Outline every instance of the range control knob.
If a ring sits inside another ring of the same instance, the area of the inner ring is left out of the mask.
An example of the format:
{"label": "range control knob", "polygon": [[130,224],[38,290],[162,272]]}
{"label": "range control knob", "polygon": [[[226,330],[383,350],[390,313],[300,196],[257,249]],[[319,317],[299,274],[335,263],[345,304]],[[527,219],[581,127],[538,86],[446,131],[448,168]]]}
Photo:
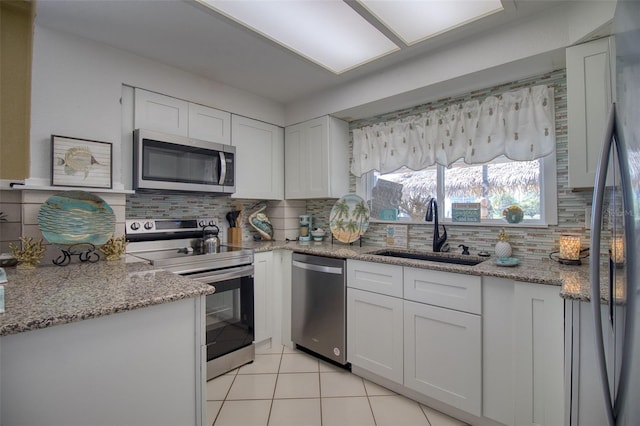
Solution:
{"label": "range control knob", "polygon": [[138,222],[134,222],[130,224],[130,229],[134,231],[138,230],[140,228],[140,224]]}
{"label": "range control knob", "polygon": [[207,226],[207,225],[206,221],[202,220],[201,219],[198,223],[199,227],[203,227]]}
{"label": "range control knob", "polygon": [[153,227],[153,222],[147,222],[144,224],[144,228],[147,230],[151,230]]}
{"label": "range control knob", "polygon": [[209,226],[215,226],[216,224],[215,220],[210,220],[208,223]]}

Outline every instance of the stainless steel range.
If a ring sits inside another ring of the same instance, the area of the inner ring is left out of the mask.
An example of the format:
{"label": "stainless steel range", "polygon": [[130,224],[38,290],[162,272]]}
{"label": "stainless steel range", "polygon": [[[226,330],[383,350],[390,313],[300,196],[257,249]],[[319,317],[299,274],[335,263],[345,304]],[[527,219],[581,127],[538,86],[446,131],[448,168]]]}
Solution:
{"label": "stainless steel range", "polygon": [[221,245],[214,253],[205,253],[205,248],[202,243],[207,230],[215,226],[215,220],[208,218],[198,219],[142,219],[126,220],[127,253],[146,261],[158,267],[215,286],[216,292],[206,297],[207,380],[232,370],[255,359],[254,335],[253,264],[253,251]]}

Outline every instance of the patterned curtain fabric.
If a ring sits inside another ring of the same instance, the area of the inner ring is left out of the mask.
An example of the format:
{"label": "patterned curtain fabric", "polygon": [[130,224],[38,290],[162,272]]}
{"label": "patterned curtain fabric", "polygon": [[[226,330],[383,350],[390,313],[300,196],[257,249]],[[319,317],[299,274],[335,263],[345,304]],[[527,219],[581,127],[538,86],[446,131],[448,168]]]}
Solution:
{"label": "patterned curtain fabric", "polygon": [[501,95],[488,97],[483,101],[470,101],[395,121],[389,121],[353,130],[353,157],[351,172],[356,176],[375,170],[386,174],[404,166],[414,170],[419,170],[435,164],[449,166],[461,158],[468,164],[481,164],[503,155],[513,160],[528,161],[546,156],[555,150],[555,121],[553,101],[553,89],[545,86],[535,86],[505,93]]}

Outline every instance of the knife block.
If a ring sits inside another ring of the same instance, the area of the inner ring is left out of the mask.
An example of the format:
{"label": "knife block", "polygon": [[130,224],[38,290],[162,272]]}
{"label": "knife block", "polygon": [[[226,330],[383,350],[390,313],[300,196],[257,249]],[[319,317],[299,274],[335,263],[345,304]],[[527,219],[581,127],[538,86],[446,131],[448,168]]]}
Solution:
{"label": "knife block", "polygon": [[228,243],[232,244],[237,243],[241,243],[242,239],[242,229],[238,227],[233,227],[235,228],[228,228],[227,239],[228,239]]}

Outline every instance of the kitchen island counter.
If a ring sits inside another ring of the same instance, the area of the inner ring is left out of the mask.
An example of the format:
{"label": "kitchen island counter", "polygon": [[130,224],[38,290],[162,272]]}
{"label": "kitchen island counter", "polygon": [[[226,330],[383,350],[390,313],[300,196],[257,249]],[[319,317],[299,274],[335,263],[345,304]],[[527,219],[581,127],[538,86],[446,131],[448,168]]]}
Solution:
{"label": "kitchen island counter", "polygon": [[8,281],[5,285],[6,312],[0,315],[0,424],[49,425],[107,425],[111,426],[140,425],[205,425],[205,347],[204,316],[206,295],[215,292],[213,287],[164,271],[155,269],[144,263],[128,263],[122,261],[42,267],[29,271],[8,270]]}
{"label": "kitchen island counter", "polygon": [[5,313],[0,314],[0,336],[4,336],[103,316],[145,307],[213,293],[213,287],[150,266],[141,262],[129,263],[121,261],[74,264],[65,267],[51,266],[41,267],[33,270],[19,271],[14,268],[6,268],[9,282],[5,284]]}

